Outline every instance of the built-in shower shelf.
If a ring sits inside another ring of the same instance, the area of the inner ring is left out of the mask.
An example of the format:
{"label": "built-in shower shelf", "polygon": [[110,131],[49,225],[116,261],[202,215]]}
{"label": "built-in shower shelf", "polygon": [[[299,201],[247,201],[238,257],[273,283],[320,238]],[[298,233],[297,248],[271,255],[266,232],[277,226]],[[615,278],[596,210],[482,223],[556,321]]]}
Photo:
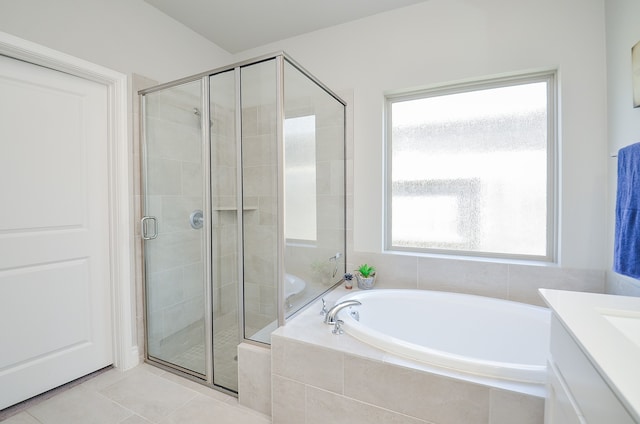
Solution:
{"label": "built-in shower shelf", "polygon": [[[235,207],[214,207],[213,210],[218,211],[237,211],[237,208]],[[254,211],[258,209],[257,207],[249,206],[247,207],[243,207],[243,211]]]}

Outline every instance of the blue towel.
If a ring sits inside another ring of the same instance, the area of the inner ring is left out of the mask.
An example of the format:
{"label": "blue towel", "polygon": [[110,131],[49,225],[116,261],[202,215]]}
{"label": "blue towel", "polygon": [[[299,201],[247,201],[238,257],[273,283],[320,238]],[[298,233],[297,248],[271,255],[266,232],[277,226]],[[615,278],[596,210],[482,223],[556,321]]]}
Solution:
{"label": "blue towel", "polygon": [[618,169],[614,249],[614,261],[613,270],[618,273],[640,279],[640,143],[636,143],[618,150]]}

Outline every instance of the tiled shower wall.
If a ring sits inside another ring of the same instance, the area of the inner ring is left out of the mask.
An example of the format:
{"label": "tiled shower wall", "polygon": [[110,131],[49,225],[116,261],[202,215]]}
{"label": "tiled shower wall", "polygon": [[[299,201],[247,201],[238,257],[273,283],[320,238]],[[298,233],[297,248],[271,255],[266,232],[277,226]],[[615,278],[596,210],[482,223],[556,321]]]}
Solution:
{"label": "tiled shower wall", "polygon": [[249,102],[242,110],[242,148],[244,219],[243,231],[244,245],[245,334],[248,338],[277,319],[276,302],[277,257],[277,162],[276,139],[276,108],[275,97],[260,104]]}
{"label": "tiled shower wall", "polygon": [[[211,103],[211,188],[212,264],[214,331],[232,330],[237,336],[238,314],[238,256],[237,245],[238,230],[237,207],[237,172],[235,128],[235,108],[233,104],[235,97],[223,99],[224,93],[217,92],[212,96]],[[233,92],[234,86],[232,80],[230,87]]]}

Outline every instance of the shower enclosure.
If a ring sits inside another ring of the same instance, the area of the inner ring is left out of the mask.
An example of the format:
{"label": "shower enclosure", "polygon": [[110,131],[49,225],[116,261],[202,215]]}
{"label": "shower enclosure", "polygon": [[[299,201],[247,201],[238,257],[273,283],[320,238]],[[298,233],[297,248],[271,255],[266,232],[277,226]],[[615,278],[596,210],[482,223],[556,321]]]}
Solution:
{"label": "shower enclosure", "polygon": [[147,360],[223,390],[237,393],[237,345],[243,341],[270,344],[270,333],[293,314],[339,282],[345,272],[345,103],[285,54],[279,53],[212,71],[141,91],[143,194],[142,236],[144,240],[144,271]]}

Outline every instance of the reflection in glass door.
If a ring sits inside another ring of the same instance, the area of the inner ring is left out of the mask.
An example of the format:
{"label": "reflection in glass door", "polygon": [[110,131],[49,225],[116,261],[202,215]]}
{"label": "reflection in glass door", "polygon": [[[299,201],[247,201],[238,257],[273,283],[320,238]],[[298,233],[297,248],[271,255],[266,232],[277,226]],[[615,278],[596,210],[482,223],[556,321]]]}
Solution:
{"label": "reflection in glass door", "polygon": [[341,280],[345,272],[346,227],[345,216],[345,130],[345,105],[316,81],[311,78],[289,61],[285,59],[284,70],[284,203],[285,263],[284,299],[286,316],[289,317]]}
{"label": "reflection in glass door", "polygon": [[208,229],[204,219],[201,113],[202,106],[201,81],[197,80],[162,90],[146,94],[144,104],[144,131],[145,135],[143,156],[144,214],[142,233],[144,238],[147,344],[147,354],[150,359],[173,366],[204,379],[206,374],[205,289],[204,231]]}

